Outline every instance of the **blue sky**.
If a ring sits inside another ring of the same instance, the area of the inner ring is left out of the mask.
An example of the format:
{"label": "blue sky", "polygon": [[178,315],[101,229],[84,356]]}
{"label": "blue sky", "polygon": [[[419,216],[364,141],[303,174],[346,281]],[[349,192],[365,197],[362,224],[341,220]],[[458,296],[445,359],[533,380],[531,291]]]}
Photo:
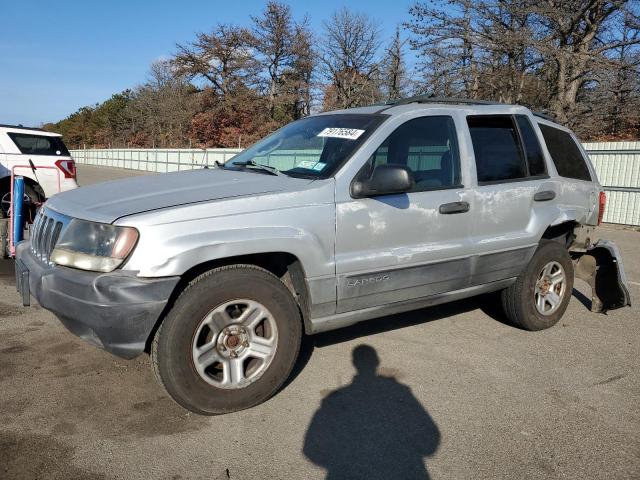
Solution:
{"label": "blue sky", "polygon": [[[91,105],[109,98],[112,94],[144,82],[150,62],[170,55],[175,51],[175,42],[186,42],[194,38],[195,31],[209,31],[218,21],[247,25],[251,14],[256,15],[264,8],[266,0],[207,1],[133,0],[75,0],[21,1],[1,0],[0,5],[1,26],[0,31],[0,123],[18,123],[32,126],[61,119],[85,105]],[[319,32],[323,21],[335,10],[344,6],[367,13],[378,20],[386,37],[391,36],[397,24],[406,21],[411,0],[384,0],[350,1],[328,0],[304,2],[291,0],[284,2],[290,4],[297,19],[308,13],[313,29]]]}

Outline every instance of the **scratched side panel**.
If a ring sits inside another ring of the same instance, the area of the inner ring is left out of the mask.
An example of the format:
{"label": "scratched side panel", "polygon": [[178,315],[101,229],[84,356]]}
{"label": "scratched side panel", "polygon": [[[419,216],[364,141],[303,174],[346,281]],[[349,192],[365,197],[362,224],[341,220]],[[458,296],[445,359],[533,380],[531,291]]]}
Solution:
{"label": "scratched side panel", "polygon": [[465,258],[412,267],[381,271],[370,274],[343,275],[338,278],[338,313],[390,303],[399,302],[407,300],[465,288],[468,284],[471,273],[471,258]]}
{"label": "scratched side panel", "polygon": [[518,276],[526,266],[535,252],[537,246],[531,246],[531,247],[516,249],[503,252],[492,253],[475,257],[473,270],[474,272],[469,285],[478,285]]}
{"label": "scratched side panel", "polygon": [[535,251],[536,246],[492,253],[398,269],[384,270],[364,274],[350,275],[342,275],[338,277],[338,306],[337,313],[341,313],[366,308],[430,296],[516,277],[525,268]]}

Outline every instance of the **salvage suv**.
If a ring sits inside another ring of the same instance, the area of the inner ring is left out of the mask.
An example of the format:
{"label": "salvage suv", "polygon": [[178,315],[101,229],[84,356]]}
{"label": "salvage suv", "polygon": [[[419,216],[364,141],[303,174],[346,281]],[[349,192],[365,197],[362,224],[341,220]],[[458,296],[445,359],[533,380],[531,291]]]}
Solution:
{"label": "salvage suv", "polygon": [[461,100],[414,97],[387,104],[318,114],[287,125],[217,168],[131,178],[82,188],[54,196],[41,209],[30,241],[20,243],[17,250],[17,285],[26,304],[32,295],[72,332],[118,356],[128,359],[148,351],[158,380],[177,403],[199,414],[217,414],[248,408],[268,399],[284,384],[298,356],[302,337],[387,315],[496,291],[506,318],[521,329],[538,330],[554,326],[565,312],[572,294],[574,274],[592,285],[592,310],[601,312],[631,304],[618,248],[609,241],[599,240],[594,229],[602,219],[606,199],[589,159],[571,131],[523,107]]}

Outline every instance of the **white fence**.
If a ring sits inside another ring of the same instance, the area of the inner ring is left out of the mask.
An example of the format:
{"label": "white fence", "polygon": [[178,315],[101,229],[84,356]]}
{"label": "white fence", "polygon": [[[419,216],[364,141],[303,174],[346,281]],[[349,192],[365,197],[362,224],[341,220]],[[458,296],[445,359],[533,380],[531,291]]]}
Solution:
{"label": "white fence", "polygon": [[607,204],[604,217],[604,222],[631,225],[640,225],[640,142],[605,142],[603,143],[587,143],[583,145],[596,169],[599,181],[603,185],[607,195]]}
{"label": "white fence", "polygon": [[82,164],[139,170],[158,172],[163,173],[197,168],[201,168],[205,165],[212,166],[217,162],[224,163],[243,149],[228,149],[95,149],[71,150],[71,155],[78,164]]}
{"label": "white fence", "polygon": [[[603,143],[585,143],[584,145],[596,169],[600,182],[604,187],[608,197],[604,221],[610,223],[633,225],[640,225],[640,142],[607,142]],[[240,149],[88,149],[84,150],[72,150],[71,154],[78,164],[84,164],[158,172],[167,172],[200,168],[205,165],[213,166],[216,162],[224,163],[242,150]],[[298,156],[303,157],[305,152],[287,152],[286,157],[270,159],[270,164],[284,168],[292,168],[283,163],[296,162]]]}

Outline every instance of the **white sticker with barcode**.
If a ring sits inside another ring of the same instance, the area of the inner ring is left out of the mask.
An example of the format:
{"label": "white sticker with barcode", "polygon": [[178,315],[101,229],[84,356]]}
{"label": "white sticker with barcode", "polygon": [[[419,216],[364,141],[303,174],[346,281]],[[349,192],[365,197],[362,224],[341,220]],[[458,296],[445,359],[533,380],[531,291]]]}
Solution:
{"label": "white sticker with barcode", "polygon": [[317,162],[313,161],[303,160],[304,161],[300,161],[296,166],[297,167],[307,169],[313,169]]}
{"label": "white sticker with barcode", "polygon": [[330,127],[326,128],[317,135],[319,137],[342,138],[342,139],[355,140],[359,138],[365,131],[360,129],[346,128]]}

